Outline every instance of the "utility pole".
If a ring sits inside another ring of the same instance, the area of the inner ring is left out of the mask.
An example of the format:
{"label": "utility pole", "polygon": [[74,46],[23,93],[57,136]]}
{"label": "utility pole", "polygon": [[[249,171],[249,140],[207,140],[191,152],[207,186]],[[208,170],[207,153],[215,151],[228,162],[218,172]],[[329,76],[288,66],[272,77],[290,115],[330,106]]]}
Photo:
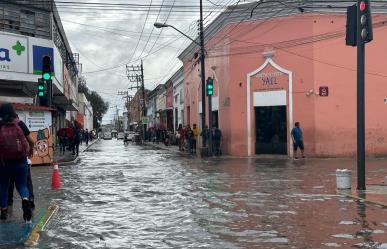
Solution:
{"label": "utility pole", "polygon": [[[135,82],[138,84],[134,87],[130,87],[129,89],[141,89],[142,101],[140,97],[139,98],[139,123],[141,123],[141,130],[143,138],[145,139],[145,124],[142,123],[142,117],[146,117],[146,106],[145,93],[144,72],[143,63],[141,60],[141,65],[134,66],[134,65],[129,66],[129,65],[126,66],[127,70],[127,77],[128,77],[130,81]],[[142,105],[142,109],[141,111],[141,107]]]}
{"label": "utility pole", "polygon": [[[202,98],[202,125],[201,129],[203,130],[205,128],[206,118],[206,106],[205,101],[206,95],[206,91],[205,66],[205,54],[204,37],[203,16],[203,5],[202,0],[200,0],[200,47],[201,53],[200,57],[201,65],[201,78]],[[209,120],[209,125],[211,121],[213,120]]]}
{"label": "utility pole", "polygon": [[129,95],[129,91],[128,90],[126,91],[118,91],[118,94],[116,95],[123,96],[123,99],[125,99],[125,107],[127,111],[127,116],[128,120],[127,127],[129,127],[129,116],[130,118],[129,111],[129,104],[131,100],[132,96]]}

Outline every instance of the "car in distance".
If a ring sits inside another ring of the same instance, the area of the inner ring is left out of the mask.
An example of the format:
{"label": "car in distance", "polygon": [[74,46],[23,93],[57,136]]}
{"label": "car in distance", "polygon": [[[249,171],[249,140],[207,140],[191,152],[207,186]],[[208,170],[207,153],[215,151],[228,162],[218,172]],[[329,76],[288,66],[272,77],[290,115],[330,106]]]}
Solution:
{"label": "car in distance", "polygon": [[112,136],[111,133],[105,132],[103,135],[103,139],[106,140],[112,140]]}
{"label": "car in distance", "polygon": [[117,138],[119,140],[120,140],[124,139],[124,134],[125,133],[122,132],[118,133]]}

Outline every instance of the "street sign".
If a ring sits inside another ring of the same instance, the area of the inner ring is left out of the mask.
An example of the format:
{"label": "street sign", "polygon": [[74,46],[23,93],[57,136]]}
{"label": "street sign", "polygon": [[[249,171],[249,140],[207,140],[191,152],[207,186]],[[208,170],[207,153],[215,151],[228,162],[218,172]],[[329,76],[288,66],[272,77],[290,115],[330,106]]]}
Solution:
{"label": "street sign", "polygon": [[143,117],[142,119],[142,123],[147,125],[148,123],[149,125],[149,118],[147,117]]}
{"label": "street sign", "polygon": [[320,88],[319,86],[319,96],[324,97],[328,97],[329,95],[329,87],[325,86],[321,86]]}

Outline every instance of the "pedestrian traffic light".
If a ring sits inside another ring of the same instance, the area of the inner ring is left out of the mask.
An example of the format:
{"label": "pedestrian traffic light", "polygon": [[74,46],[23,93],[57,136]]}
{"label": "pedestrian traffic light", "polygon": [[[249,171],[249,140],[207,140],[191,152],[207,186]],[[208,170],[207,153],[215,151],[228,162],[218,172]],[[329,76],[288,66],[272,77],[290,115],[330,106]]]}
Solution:
{"label": "pedestrian traffic light", "polygon": [[210,76],[207,80],[206,90],[207,94],[207,96],[212,96],[214,93],[213,80]]}
{"label": "pedestrian traffic light", "polygon": [[46,81],[51,80],[51,58],[49,56],[45,56],[43,57],[42,66],[42,78]]}
{"label": "pedestrian traffic light", "polygon": [[356,46],[357,44],[357,5],[353,5],[348,7],[347,8],[347,13],[346,32],[346,45],[349,46]]}
{"label": "pedestrian traffic light", "polygon": [[371,9],[370,1],[368,0],[360,0],[358,8],[359,8],[359,12],[358,18],[361,18],[358,20],[358,24],[360,24],[360,37],[362,42],[367,43],[373,40],[372,20]]}
{"label": "pedestrian traffic light", "polygon": [[44,80],[41,78],[39,79],[38,80],[38,84],[37,89],[38,87],[38,92],[37,94],[39,98],[46,97],[47,94]]}

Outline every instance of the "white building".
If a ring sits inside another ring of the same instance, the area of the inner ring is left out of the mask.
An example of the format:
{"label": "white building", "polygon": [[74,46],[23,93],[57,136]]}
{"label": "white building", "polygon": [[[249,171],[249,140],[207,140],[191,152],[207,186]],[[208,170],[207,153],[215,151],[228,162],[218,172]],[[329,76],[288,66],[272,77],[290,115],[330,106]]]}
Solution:
{"label": "white building", "polygon": [[82,93],[81,92],[78,96],[79,106],[79,111],[76,119],[78,123],[79,123],[84,126],[83,127],[84,130],[89,129],[87,130],[92,131],[94,127],[93,126],[93,110],[91,105],[84,94]]}
{"label": "white building", "polygon": [[183,71],[183,67],[182,67],[172,76],[171,80],[173,83],[173,89],[174,101],[173,105],[174,109],[174,123],[175,131],[178,127],[181,123],[184,127],[184,86],[183,82],[184,76]]}

